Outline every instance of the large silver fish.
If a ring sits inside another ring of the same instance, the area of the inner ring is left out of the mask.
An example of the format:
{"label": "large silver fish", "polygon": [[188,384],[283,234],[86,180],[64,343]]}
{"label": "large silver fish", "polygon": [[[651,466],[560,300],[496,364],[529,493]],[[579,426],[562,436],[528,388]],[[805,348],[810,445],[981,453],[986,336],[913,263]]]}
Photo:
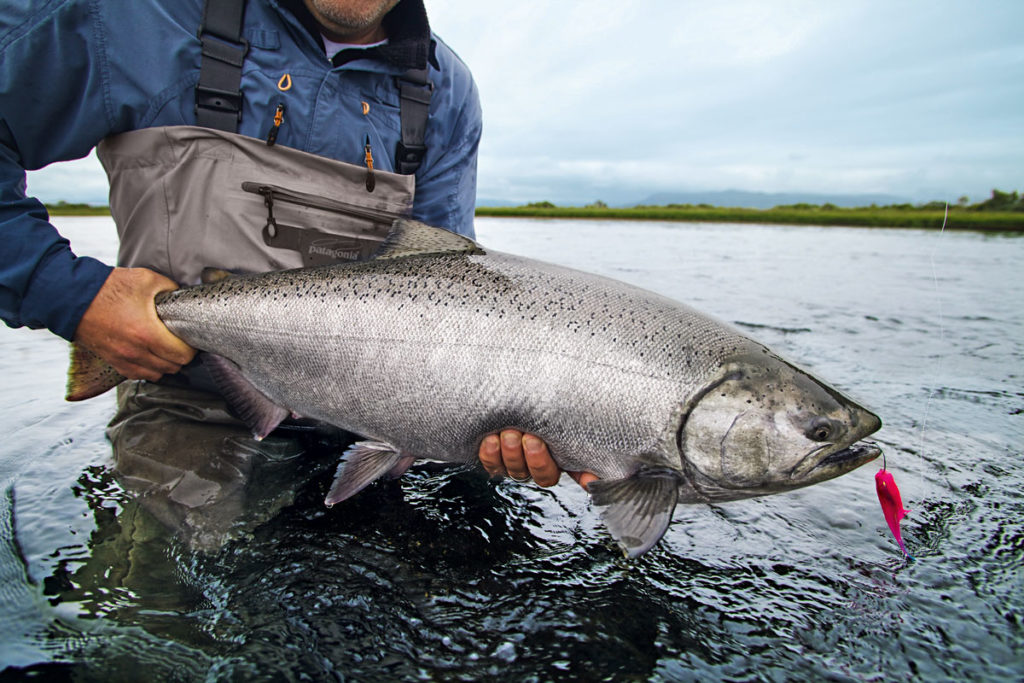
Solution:
{"label": "large silver fish", "polygon": [[[321,420],[367,437],[349,452],[327,497],[328,505],[348,498],[382,475],[398,475],[416,458],[471,464],[484,436],[511,427],[540,436],[562,469],[591,471],[601,478],[588,487],[613,536],[631,557],[646,551],[664,534],[676,503],[712,503],[782,492],[839,476],[880,455],[877,446],[857,442],[880,428],[879,417],[731,327],[672,300],[621,282],[516,256],[487,251],[468,238],[410,221],[399,221],[377,255],[369,261],[230,278],[214,284],[184,288],[158,297],[157,313],[172,332],[202,351],[225,395],[261,439],[291,413]],[[70,400],[97,394],[119,380],[90,373],[75,362],[69,384]]]}

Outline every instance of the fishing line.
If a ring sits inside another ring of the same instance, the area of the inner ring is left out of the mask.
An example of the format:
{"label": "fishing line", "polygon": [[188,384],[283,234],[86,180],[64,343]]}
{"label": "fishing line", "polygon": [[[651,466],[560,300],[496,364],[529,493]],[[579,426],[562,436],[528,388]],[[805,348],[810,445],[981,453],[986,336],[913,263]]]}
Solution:
{"label": "fishing line", "polygon": [[[934,291],[938,310],[939,344],[940,348],[945,345],[944,320],[942,302],[940,295],[935,260],[935,255],[938,245],[938,241],[942,239],[947,222],[949,205],[947,200],[945,204],[944,216],[939,236],[930,251],[929,258],[932,274]],[[927,426],[930,404],[939,390],[936,388],[928,392],[924,409],[924,413],[919,434],[919,451],[923,458],[925,450],[925,433]],[[935,371],[935,376],[937,381],[941,366],[942,356],[940,355],[935,362],[938,366]]]}

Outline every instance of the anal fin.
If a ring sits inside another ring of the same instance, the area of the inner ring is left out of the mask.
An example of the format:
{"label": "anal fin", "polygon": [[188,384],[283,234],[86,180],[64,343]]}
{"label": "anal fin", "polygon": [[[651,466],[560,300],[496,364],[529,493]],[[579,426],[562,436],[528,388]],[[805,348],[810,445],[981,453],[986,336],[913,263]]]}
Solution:
{"label": "anal fin", "polygon": [[595,481],[590,483],[588,489],[591,493],[595,505],[603,508],[602,517],[610,532],[626,555],[631,558],[636,557],[650,549],[664,534],[670,522],[677,501],[680,479],[679,473],[668,469],[642,469],[627,478]]}
{"label": "anal fin", "polygon": [[280,423],[290,415],[290,410],[276,404],[256,388],[242,373],[239,367],[229,360],[219,355],[204,353],[201,360],[209,371],[228,404],[252,431],[255,439],[261,440],[271,433]]}
{"label": "anal fin", "polygon": [[412,461],[411,456],[403,456],[391,445],[379,442],[357,442],[345,453],[346,459],[339,467],[333,484],[325,499],[325,504],[329,507],[354,495],[380,477],[386,475],[399,476]]}

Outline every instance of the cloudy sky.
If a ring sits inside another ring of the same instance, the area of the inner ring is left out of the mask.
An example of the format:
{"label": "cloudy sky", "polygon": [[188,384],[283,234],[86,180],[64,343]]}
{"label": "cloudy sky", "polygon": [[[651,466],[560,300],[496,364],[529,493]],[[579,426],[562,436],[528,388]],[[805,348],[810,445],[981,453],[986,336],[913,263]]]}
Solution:
{"label": "cloudy sky", "polygon": [[[1012,0],[903,2],[854,0],[848,2],[709,0],[522,0],[498,3],[469,0],[426,0],[433,27],[473,70],[481,91],[485,120],[478,182],[479,199],[568,203],[639,201],[657,192],[737,189],[750,191],[843,194],[880,193],[914,200],[984,199],[992,188],[1024,190],[1024,1]],[[88,159],[31,174],[29,188],[47,200],[78,199],[69,188],[103,200],[104,178],[95,161]]]}

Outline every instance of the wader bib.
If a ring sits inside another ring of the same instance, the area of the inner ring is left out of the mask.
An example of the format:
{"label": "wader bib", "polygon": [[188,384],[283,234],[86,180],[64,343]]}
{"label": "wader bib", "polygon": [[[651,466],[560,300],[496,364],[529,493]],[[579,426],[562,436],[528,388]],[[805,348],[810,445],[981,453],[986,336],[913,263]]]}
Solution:
{"label": "wader bib", "polygon": [[[385,237],[394,219],[411,214],[415,178],[375,170],[372,192],[368,190],[367,169],[233,133],[190,125],[136,130],[103,140],[96,150],[110,180],[110,208],[120,237],[119,265],[150,267],[183,285],[199,283],[204,267],[240,272],[258,272],[351,260],[369,255]],[[283,506],[290,504],[302,479],[335,464],[348,435],[338,430],[292,422],[259,443],[253,439],[250,430],[230,413],[202,370],[192,367],[159,383],[127,382],[118,387],[118,411],[108,428],[119,478],[150,513],[196,548],[216,548],[228,539],[269,519]]]}
{"label": "wader bib", "polygon": [[386,236],[394,219],[411,214],[414,191],[414,176],[373,171],[373,192],[367,190],[368,169],[237,134],[193,126],[173,126],[137,130],[107,138],[96,149],[110,181],[110,207],[120,238],[118,265],[129,267],[143,266],[157,271],[181,284],[198,284],[203,268],[212,267],[237,272],[261,272],[366,258]]}

